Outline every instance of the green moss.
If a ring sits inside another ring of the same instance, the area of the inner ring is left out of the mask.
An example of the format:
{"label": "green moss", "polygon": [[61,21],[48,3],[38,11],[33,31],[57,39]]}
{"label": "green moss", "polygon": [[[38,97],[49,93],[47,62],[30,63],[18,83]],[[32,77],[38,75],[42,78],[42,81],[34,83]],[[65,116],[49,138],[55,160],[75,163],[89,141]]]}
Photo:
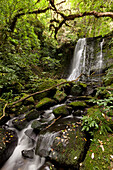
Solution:
{"label": "green moss", "polygon": [[[80,131],[77,127],[76,131],[75,128],[72,126],[70,126],[70,131],[68,131],[68,134],[67,139],[65,138],[67,137],[63,135],[61,138],[61,142],[59,142],[59,138],[56,137],[56,138],[53,145],[54,146],[53,149],[54,150],[53,153],[53,159],[55,159],[58,163],[63,164],[67,167],[69,167],[73,169],[74,168],[78,168],[79,163],[82,159],[83,158],[84,148],[86,143],[86,139],[84,134],[80,132]],[[65,147],[63,141],[67,140],[68,141],[66,146]]]}
{"label": "green moss", "polygon": [[[88,169],[95,170],[103,170],[112,169],[113,167],[113,163],[112,165],[113,158],[112,160],[111,155],[113,155],[113,134],[100,135],[99,131],[98,133],[97,131],[94,135],[94,137],[93,141],[90,146],[89,151],[88,151],[85,159],[83,163],[84,167],[82,168],[85,170],[90,170]],[[93,152],[94,154],[94,159],[91,158],[92,154]],[[104,149],[103,151],[102,149],[102,145]]]}
{"label": "green moss", "polygon": [[65,105],[58,107],[53,110],[53,112],[55,115],[56,116],[63,115],[64,116],[69,115],[69,111],[67,109],[66,105]]}
{"label": "green moss", "polygon": [[82,88],[86,89],[87,88],[87,84],[80,82],[78,82],[78,86],[79,84]]}
{"label": "green moss", "polygon": [[71,90],[70,94],[71,92],[71,95],[77,96],[81,95],[83,91],[81,87],[78,85],[76,84],[72,86]]}
{"label": "green moss", "polygon": [[[37,89],[36,87],[35,91],[44,91],[42,90],[48,89],[53,86],[57,84],[57,81],[52,79],[48,79],[48,80],[43,81],[39,83]],[[56,91],[56,88],[52,88],[52,89],[47,91],[40,94],[34,95],[36,96],[33,96],[35,100],[39,100],[44,98],[45,97],[53,97]]]}
{"label": "green moss", "polygon": [[57,101],[60,102],[66,99],[67,95],[62,91],[57,90],[56,93],[53,98]]}
{"label": "green moss", "polygon": [[33,109],[32,110],[28,112],[25,116],[25,117],[28,121],[38,118],[40,114],[40,112],[36,111],[38,110]]}
{"label": "green moss", "polygon": [[37,110],[45,109],[55,104],[55,101],[52,99],[45,97],[47,98],[44,98],[38,102],[39,103],[35,106]]}
{"label": "green moss", "polygon": [[85,102],[83,101],[75,101],[77,102],[73,102],[69,103],[69,106],[73,108],[74,110],[80,108],[85,108],[87,106]]}

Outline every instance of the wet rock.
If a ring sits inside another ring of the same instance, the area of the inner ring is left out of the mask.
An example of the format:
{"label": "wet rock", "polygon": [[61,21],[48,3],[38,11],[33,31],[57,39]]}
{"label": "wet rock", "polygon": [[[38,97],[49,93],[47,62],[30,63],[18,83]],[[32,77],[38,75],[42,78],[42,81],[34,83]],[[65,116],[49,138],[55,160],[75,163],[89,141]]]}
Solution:
{"label": "wet rock", "polygon": [[[38,87],[37,87],[35,91],[37,92],[38,91],[43,91],[41,90],[47,89],[55,85],[56,85],[57,82],[56,81],[52,79],[47,79],[49,80],[45,79],[47,80],[42,81]],[[46,97],[53,97],[54,96],[56,92],[56,88],[52,88],[52,89],[47,91],[40,94],[37,94],[32,97],[36,100],[40,100]]]}
{"label": "wet rock", "polygon": [[53,98],[59,103],[65,100],[67,96],[63,91],[61,91],[57,90],[56,93]]}
{"label": "wet rock", "polygon": [[51,162],[47,162],[40,168],[38,169],[41,170],[49,170],[49,169],[53,170],[57,170]]}
{"label": "wet rock", "polygon": [[29,129],[25,131],[25,135],[29,137],[31,139],[35,141],[36,137],[36,135],[33,130],[34,129]]}
{"label": "wet rock", "polygon": [[28,121],[38,118],[39,116],[42,112],[43,111],[37,111],[36,109],[32,109],[32,110],[28,112],[25,116],[25,117]]}
{"label": "wet rock", "polygon": [[12,121],[12,122],[15,128],[19,130],[20,130],[24,129],[27,125],[28,123],[25,117],[22,118],[20,117],[17,118]]}
{"label": "wet rock", "polygon": [[83,90],[82,89],[81,87],[76,84],[72,86],[74,87],[71,88],[71,90],[70,94],[74,96],[77,96],[82,95]]}
{"label": "wet rock", "polygon": [[44,98],[37,103],[36,108],[38,110],[46,109],[49,108],[49,107],[54,105],[55,104],[56,104],[55,100],[54,100],[50,98],[46,98],[48,97]]}
{"label": "wet rock", "polygon": [[82,134],[80,127],[76,123],[72,123],[68,125],[66,129],[62,130],[62,133],[60,137],[56,137],[54,141],[52,146],[50,155],[49,156],[50,160],[54,162],[56,164],[60,166],[64,167],[64,169],[67,169],[74,170],[79,168],[79,163],[82,161],[84,153],[84,150],[86,146],[87,141],[86,136],[83,132]]}
{"label": "wet rock", "polygon": [[61,106],[60,106],[56,108],[53,110],[53,114],[57,117],[61,115],[62,116],[68,116],[69,114],[68,107],[65,105]]}
{"label": "wet rock", "polygon": [[14,150],[17,144],[18,138],[16,132],[11,130],[7,130],[2,128],[0,128],[0,167],[4,164],[6,160],[10,157]]}
{"label": "wet rock", "polygon": [[45,133],[44,135],[40,135],[38,139],[37,140],[36,149],[35,150],[35,154],[40,156],[43,157],[48,157],[49,154],[51,149],[51,145],[52,145],[54,140],[57,135],[56,133]]}
{"label": "wet rock", "polygon": [[30,150],[23,150],[22,152],[22,156],[25,158],[33,159],[34,157],[34,150],[32,149]]}
{"label": "wet rock", "polygon": [[79,109],[73,112],[74,117],[75,116],[82,116],[84,112],[82,111],[84,110],[79,110]]}
{"label": "wet rock", "polygon": [[71,107],[72,107],[73,111],[74,110],[82,109],[82,110],[86,107],[87,107],[86,103],[83,101],[74,101],[76,102],[72,102],[67,105]]}
{"label": "wet rock", "polygon": [[33,128],[35,132],[40,132],[41,128],[42,130],[43,125],[41,124],[42,123],[37,120],[34,120],[32,123],[31,127]]}

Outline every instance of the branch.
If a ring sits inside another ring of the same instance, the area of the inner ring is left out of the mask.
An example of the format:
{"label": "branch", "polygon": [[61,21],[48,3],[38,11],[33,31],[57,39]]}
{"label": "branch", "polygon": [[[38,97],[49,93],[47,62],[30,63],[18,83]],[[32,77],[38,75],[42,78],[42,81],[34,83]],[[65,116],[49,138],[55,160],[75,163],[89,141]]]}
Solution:
{"label": "branch", "polygon": [[44,9],[40,9],[32,11],[26,12],[27,13],[23,12],[19,13],[15,15],[12,22],[10,28],[12,33],[14,30],[15,26],[18,19],[19,18],[24,15],[29,14],[37,14],[44,13],[48,10],[52,8],[50,7],[48,7]]}
{"label": "branch", "polygon": [[55,5],[59,5],[66,2],[66,0],[64,0],[60,2]]}
{"label": "branch", "polygon": [[6,103],[3,109],[3,114],[0,118],[0,121],[4,116],[5,118],[5,110],[8,104]]}
{"label": "branch", "polygon": [[54,88],[64,84],[66,83],[70,83],[69,84],[73,82],[78,80],[82,75],[82,74],[74,80],[70,81],[63,82],[59,84],[53,86],[47,89],[33,93],[34,94],[31,94],[28,96],[24,98],[22,98],[12,103],[9,103],[9,105],[10,107],[14,105],[27,99],[31,97],[32,96],[37,95],[35,94],[40,94],[44,92],[48,91]]}
{"label": "branch", "polygon": [[[66,15],[63,13],[59,11],[56,11],[56,13],[60,15],[63,19],[60,23],[59,21],[59,26],[58,26],[56,30],[55,28],[55,38],[59,30],[66,21],[73,20],[76,18],[78,18],[86,16],[93,16],[97,18],[104,17],[109,17],[113,19],[113,12],[99,12],[93,11],[81,13],[74,14]],[[54,19],[53,22],[55,21],[56,22]]]}

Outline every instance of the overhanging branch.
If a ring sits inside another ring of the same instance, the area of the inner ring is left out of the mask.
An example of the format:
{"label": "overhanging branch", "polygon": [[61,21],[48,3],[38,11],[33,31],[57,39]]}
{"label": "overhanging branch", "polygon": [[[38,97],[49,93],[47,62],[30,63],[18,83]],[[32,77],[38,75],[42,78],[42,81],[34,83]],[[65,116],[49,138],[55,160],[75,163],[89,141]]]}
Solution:
{"label": "overhanging branch", "polygon": [[23,16],[27,14],[37,14],[44,13],[50,9],[52,8],[50,7],[48,7],[44,9],[33,10],[35,11],[31,11],[24,13],[26,12],[23,12],[16,14],[12,20],[12,22],[10,26],[11,32],[13,32],[17,21],[21,16]]}

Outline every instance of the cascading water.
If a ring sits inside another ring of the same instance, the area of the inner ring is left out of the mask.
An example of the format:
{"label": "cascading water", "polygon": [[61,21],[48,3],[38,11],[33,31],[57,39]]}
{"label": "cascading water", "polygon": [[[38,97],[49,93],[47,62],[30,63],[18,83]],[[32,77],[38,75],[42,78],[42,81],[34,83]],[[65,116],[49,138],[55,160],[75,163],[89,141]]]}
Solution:
{"label": "cascading water", "polygon": [[104,38],[100,44],[100,49],[101,49],[99,57],[98,55],[98,60],[97,67],[99,70],[99,74],[101,71],[101,70],[103,62],[103,56],[102,51],[104,40]]}
{"label": "cascading water", "polygon": [[85,71],[85,65],[86,51],[86,38],[82,38],[84,39],[79,39],[75,48],[74,54],[73,58],[72,71],[70,75],[67,80],[71,81],[72,80],[76,79],[80,74],[80,73]]}
{"label": "cascading water", "polygon": [[[102,51],[104,40],[104,38],[100,43],[100,51],[95,57],[95,43],[94,45],[93,41],[88,44],[88,42],[89,40],[85,38],[81,39],[79,39],[76,45],[73,58],[71,73],[69,77],[66,79],[70,81],[73,80],[74,80],[79,76],[80,76],[81,73],[85,73],[83,74],[88,76],[87,77],[92,73],[90,72],[98,72],[98,74],[100,74],[102,69],[103,61],[103,56]],[[82,78],[83,80],[83,77]]]}

